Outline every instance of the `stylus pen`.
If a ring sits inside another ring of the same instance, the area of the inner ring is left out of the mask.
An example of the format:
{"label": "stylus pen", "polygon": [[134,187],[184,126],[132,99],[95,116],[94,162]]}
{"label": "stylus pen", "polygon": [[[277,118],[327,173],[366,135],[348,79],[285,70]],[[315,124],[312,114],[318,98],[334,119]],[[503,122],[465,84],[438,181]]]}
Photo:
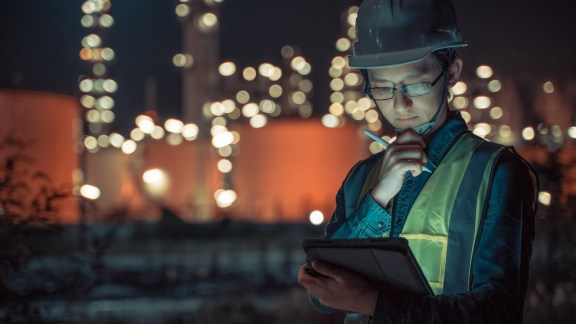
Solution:
{"label": "stylus pen", "polygon": [[[371,138],[382,145],[386,148],[391,144],[387,142],[373,133],[368,130],[364,130],[364,134]],[[426,172],[432,173],[432,171],[425,166],[422,166],[422,170]]]}

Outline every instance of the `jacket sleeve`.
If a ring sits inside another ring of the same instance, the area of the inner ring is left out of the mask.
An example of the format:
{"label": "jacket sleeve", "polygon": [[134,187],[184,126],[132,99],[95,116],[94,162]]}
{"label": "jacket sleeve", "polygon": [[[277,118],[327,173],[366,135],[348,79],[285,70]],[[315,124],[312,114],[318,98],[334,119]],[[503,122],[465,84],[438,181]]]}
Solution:
{"label": "jacket sleeve", "polygon": [[470,292],[455,295],[421,296],[412,296],[395,291],[383,290],[379,291],[375,312],[371,318],[371,323],[521,323],[528,278],[528,269],[534,235],[535,199],[538,185],[536,177],[527,163],[511,151],[505,151],[501,156],[495,168],[486,215],[479,229],[477,243],[473,258]]}
{"label": "jacket sleeve", "polygon": [[336,207],[330,219],[325,228],[324,238],[329,238],[333,237],[336,232],[347,222],[348,218],[346,214],[345,201],[344,189],[345,181],[339,189],[336,198]]}
{"label": "jacket sleeve", "polygon": [[351,217],[350,205],[356,203],[357,196],[359,193],[357,182],[359,177],[359,173],[363,173],[363,161],[360,161],[351,168],[338,191],[336,197],[336,207],[332,215],[330,220],[325,227],[324,238],[329,238],[334,237],[336,232],[345,230],[346,223]]}

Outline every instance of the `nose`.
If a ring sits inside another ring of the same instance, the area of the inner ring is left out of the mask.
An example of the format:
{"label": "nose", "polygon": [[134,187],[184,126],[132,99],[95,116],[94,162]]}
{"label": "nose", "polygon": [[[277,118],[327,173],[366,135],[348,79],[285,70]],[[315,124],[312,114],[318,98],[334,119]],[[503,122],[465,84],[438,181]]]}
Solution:
{"label": "nose", "polygon": [[403,110],[411,107],[413,103],[413,102],[410,97],[407,96],[402,90],[398,89],[395,93],[393,98],[394,102],[394,108],[398,110]]}

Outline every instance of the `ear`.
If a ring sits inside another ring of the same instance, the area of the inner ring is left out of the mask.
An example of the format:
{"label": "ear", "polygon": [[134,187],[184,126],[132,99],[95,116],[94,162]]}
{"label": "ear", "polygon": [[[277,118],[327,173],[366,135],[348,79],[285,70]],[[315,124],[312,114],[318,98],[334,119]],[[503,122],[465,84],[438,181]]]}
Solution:
{"label": "ear", "polygon": [[463,63],[461,59],[457,57],[454,61],[449,70],[448,76],[448,80],[449,86],[453,86],[459,79],[461,74]]}

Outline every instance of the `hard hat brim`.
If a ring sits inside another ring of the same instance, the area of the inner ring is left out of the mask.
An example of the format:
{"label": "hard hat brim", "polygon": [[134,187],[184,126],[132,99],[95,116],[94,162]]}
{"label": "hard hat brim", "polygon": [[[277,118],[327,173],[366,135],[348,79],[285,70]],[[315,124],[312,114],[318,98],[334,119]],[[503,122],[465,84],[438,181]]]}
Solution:
{"label": "hard hat brim", "polygon": [[448,48],[455,48],[468,46],[464,40],[438,47],[430,47],[407,50],[388,53],[382,53],[366,55],[354,55],[348,56],[348,61],[350,68],[361,69],[372,69],[392,67],[417,62],[424,59],[429,56],[432,52]]}

